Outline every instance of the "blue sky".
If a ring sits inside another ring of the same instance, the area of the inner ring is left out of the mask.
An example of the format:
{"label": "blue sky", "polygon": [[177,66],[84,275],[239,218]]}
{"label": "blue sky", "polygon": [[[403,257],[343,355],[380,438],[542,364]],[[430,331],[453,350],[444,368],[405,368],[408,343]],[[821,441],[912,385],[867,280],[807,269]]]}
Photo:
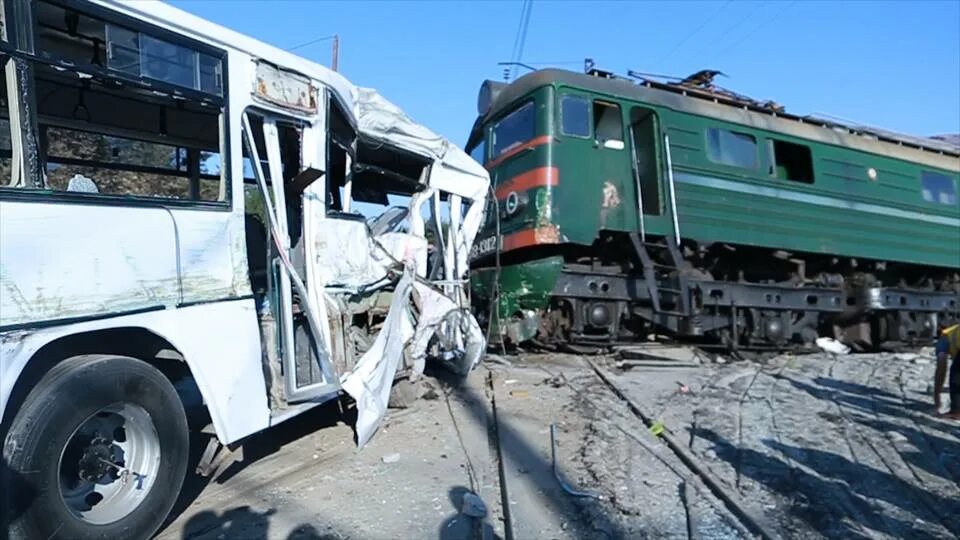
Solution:
{"label": "blue sky", "polygon": [[[703,68],[719,69],[729,76],[718,83],[758,99],[773,99],[797,114],[822,113],[919,136],[960,132],[960,0],[883,2],[869,1],[731,1],[621,2],[534,0],[522,61],[527,62],[555,62],[568,69],[582,70],[584,57],[592,57],[599,67],[625,74],[627,69],[684,76]],[[170,2],[188,11],[285,49],[335,32],[341,36],[340,71],[356,84],[375,87],[419,122],[462,145],[476,115],[476,94],[483,79],[502,80],[502,69],[496,62],[510,61],[521,10],[520,0],[464,2],[319,2],[193,0]],[[329,40],[299,49],[296,53],[329,66]]]}

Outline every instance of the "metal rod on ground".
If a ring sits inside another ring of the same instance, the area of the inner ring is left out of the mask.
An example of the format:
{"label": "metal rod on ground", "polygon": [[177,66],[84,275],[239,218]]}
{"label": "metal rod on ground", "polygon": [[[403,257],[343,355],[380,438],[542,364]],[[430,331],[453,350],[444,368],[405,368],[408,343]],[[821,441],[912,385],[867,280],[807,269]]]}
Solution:
{"label": "metal rod on ground", "polygon": [[495,444],[498,473],[501,495],[501,503],[503,515],[504,535],[504,540],[514,540],[512,515],[510,507],[510,499],[507,482],[507,477],[505,469],[504,457],[501,443],[498,414],[493,373],[488,371],[486,383],[490,392],[492,433]]}
{"label": "metal rod on ground", "polygon": [[[664,430],[659,436],[666,444],[689,469],[699,476],[714,495],[718,497],[731,512],[752,532],[758,535],[765,540],[772,540],[779,537],[769,531],[740,504],[729,491],[722,487],[717,479],[697,462],[689,453]],[[619,397],[626,402],[631,411],[649,427],[653,426],[653,422],[625,392],[614,382],[606,374],[602,369],[589,359],[585,359],[601,380]]]}
{"label": "metal rod on ground", "polygon": [[577,491],[564,482],[559,472],[556,452],[557,448],[555,432],[556,432],[556,427],[554,423],[551,423],[550,428],[551,445],[552,465],[554,475],[560,485],[565,492],[573,496],[580,497],[589,497],[601,500],[603,499],[600,495],[590,492]]}

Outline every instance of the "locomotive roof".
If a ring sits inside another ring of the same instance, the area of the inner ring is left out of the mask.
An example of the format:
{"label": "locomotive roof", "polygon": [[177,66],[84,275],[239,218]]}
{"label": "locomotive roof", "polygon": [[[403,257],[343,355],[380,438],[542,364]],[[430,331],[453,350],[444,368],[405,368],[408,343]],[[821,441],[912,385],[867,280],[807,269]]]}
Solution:
{"label": "locomotive roof", "polygon": [[656,83],[637,83],[629,79],[600,77],[562,69],[543,69],[525,75],[502,88],[481,121],[486,121],[532,90],[546,85],[560,84],[634,101],[663,106],[671,109],[819,142],[841,146],[954,171],[960,171],[960,147],[946,140],[910,136],[876,129],[848,125],[816,117],[792,115],[699,89]]}

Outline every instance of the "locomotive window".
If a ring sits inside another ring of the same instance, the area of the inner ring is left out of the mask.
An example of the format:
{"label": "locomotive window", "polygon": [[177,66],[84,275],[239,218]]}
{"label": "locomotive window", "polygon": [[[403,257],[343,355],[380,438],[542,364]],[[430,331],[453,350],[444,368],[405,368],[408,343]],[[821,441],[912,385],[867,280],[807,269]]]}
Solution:
{"label": "locomotive window", "polygon": [[607,102],[595,101],[593,109],[594,117],[594,128],[596,140],[606,148],[608,148],[620,150],[624,148],[624,140],[622,118],[619,105]]}
{"label": "locomotive window", "polygon": [[578,96],[564,95],[560,100],[561,109],[560,113],[561,119],[561,130],[563,134],[572,136],[588,138],[590,134],[590,113],[588,100]]}
{"label": "locomotive window", "polygon": [[757,168],[757,147],[756,138],[752,135],[715,128],[708,128],[706,132],[707,138],[707,155],[709,160],[718,163],[737,167],[753,169]]}
{"label": "locomotive window", "polygon": [[535,134],[535,110],[532,102],[528,102],[498,122],[493,129],[493,157],[498,157],[504,153],[532,139]]}
{"label": "locomotive window", "polygon": [[814,178],[812,156],[811,150],[808,146],[777,140],[770,140],[772,150],[773,162],[770,173],[776,178],[806,183],[814,183]]}
{"label": "locomotive window", "polygon": [[944,174],[927,171],[922,171],[921,175],[922,195],[925,201],[953,206],[957,205],[958,200],[956,188],[953,179]]}
{"label": "locomotive window", "polygon": [[481,141],[470,151],[470,155],[477,163],[481,164],[485,164],[486,160],[486,140],[481,138]]}

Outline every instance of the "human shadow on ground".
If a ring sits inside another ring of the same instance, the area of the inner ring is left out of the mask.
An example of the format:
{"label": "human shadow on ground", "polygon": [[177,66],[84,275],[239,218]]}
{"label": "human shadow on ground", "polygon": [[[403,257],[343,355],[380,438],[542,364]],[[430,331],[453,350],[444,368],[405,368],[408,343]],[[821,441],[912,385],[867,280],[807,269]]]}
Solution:
{"label": "human shadow on ground", "polygon": [[[565,516],[570,536],[579,539],[625,539],[630,537],[627,531],[593,499],[573,499],[564,492],[552,474],[527,474],[526,481],[535,482],[540,496],[537,501],[540,506],[537,510]],[[451,391],[451,396],[465,403],[464,409],[473,416],[472,420],[489,432],[491,437],[499,437],[504,460],[510,458],[513,462],[534,463],[545,471],[552,470],[552,463],[541,456],[538,450],[523,433],[513,427],[506,416],[494,419],[489,398],[464,383],[462,377],[445,370],[430,371],[441,386]],[[504,512],[511,512],[510,501],[504,501]],[[571,511],[581,515],[570,515]]]}
{"label": "human shadow on ground", "polygon": [[957,432],[957,424],[935,418],[926,413],[932,409],[932,402],[928,404],[915,399],[898,397],[890,398],[890,393],[874,387],[853,383],[845,383],[825,378],[815,378],[812,384],[781,374],[772,376],[788,383],[796,389],[802,391],[819,400],[834,401],[850,409],[855,409],[867,414],[889,416],[920,424],[929,429],[946,432]]}
{"label": "human shadow on ground", "polygon": [[[277,512],[274,508],[261,512],[254,510],[247,506],[238,506],[220,513],[210,510],[200,512],[191,517],[183,527],[182,540],[217,540],[225,538],[241,540],[264,540],[278,537],[270,532],[270,517]],[[312,524],[305,523],[296,527],[286,536],[286,540],[341,540],[348,537],[336,531],[322,533]]]}
{"label": "human shadow on ground", "polygon": [[[906,438],[919,452],[900,453],[911,465],[960,484],[960,423],[930,417],[928,413],[933,405],[916,400],[898,397],[887,391],[870,386],[820,377],[813,379],[814,385],[781,375],[780,379],[820,400],[832,400],[849,409],[854,409],[862,414],[849,415],[858,424],[870,427],[885,434],[898,433]],[[904,421],[897,424],[894,419]]]}
{"label": "human shadow on ground", "polygon": [[[342,412],[337,401],[330,401],[267,430],[256,433],[243,441],[243,459],[230,464],[214,479],[197,474],[192,468],[188,469],[179,497],[161,530],[166,528],[185,512],[211,482],[222,484],[255,462],[276,453],[286,445],[312,434],[322,429],[345,423],[351,427],[355,425],[356,413],[355,408],[345,408]],[[198,463],[211,436],[194,433],[191,437],[189,465],[194,468]]]}
{"label": "human shadow on ground", "polygon": [[454,513],[440,524],[438,535],[439,540],[472,540],[478,538],[493,540],[502,540],[500,536],[495,534],[492,525],[488,522],[489,514],[483,518],[470,517],[461,513],[464,496],[472,491],[462,486],[455,486],[448,491],[448,500],[452,506]]}
{"label": "human shadow on ground", "polygon": [[901,538],[938,538],[937,532],[916,527],[914,520],[907,521],[884,513],[871,499],[879,499],[905,509],[912,515],[935,522],[941,521],[925,508],[907,507],[903,501],[917,487],[906,485],[896,477],[850,461],[840,455],[790,446],[768,440],[763,442],[773,451],[782,452],[816,473],[796,467],[773,455],[749,448],[739,448],[712,430],[694,427],[695,436],[710,442],[717,457],[735,467],[738,462],[750,465],[741,469],[741,474],[755,481],[787,502],[786,512],[828,538],[872,538],[875,531]]}

